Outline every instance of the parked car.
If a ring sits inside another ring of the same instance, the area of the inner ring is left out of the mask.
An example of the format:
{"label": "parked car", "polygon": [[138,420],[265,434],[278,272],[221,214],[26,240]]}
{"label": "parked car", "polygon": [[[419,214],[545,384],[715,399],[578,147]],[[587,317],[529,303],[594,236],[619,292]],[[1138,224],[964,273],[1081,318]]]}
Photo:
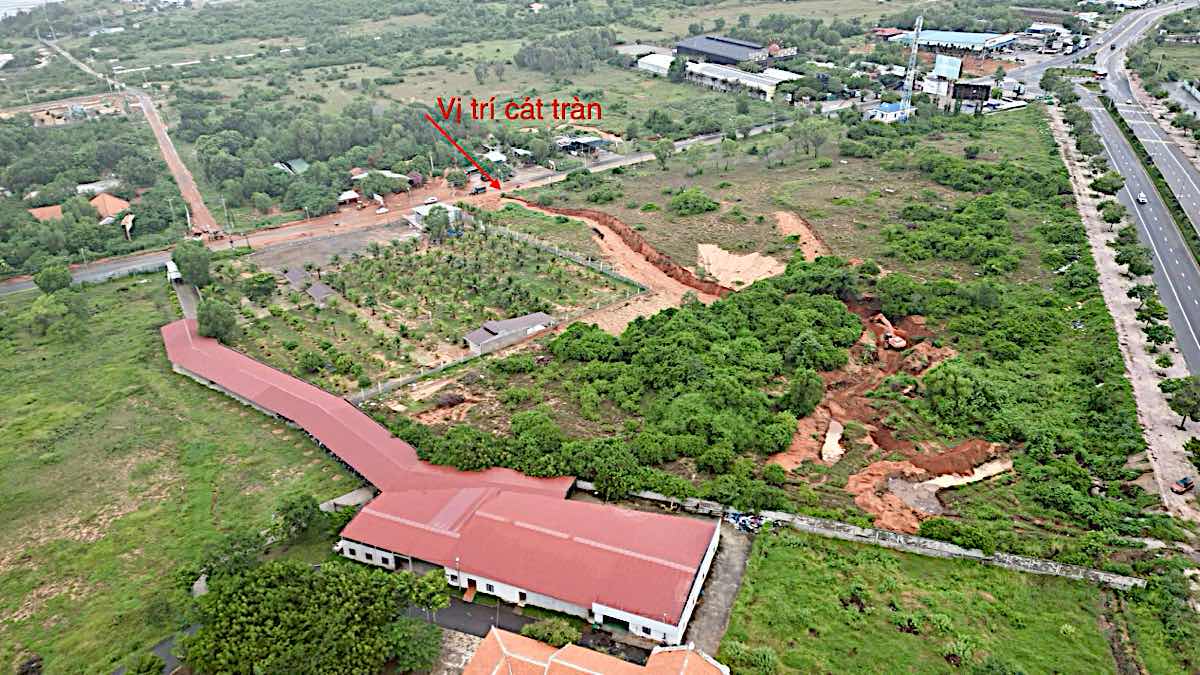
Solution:
{"label": "parked car", "polygon": [[429,205],[433,204],[438,203],[439,199],[436,197],[432,196],[424,199],[424,204]]}
{"label": "parked car", "polygon": [[1144,192],[1139,192],[1136,199],[1139,204],[1148,204],[1148,199]]}
{"label": "parked car", "polygon": [[389,212],[388,208],[384,206],[380,206],[382,207],[377,208],[375,212],[378,215],[385,214]]}
{"label": "parked car", "polygon": [[1134,102],[1131,98],[1127,98],[1125,101],[1125,104],[1128,105],[1132,105],[1135,103]]}
{"label": "parked car", "polygon": [[469,194],[472,195],[482,194],[482,193],[486,192],[487,187],[484,185],[476,185],[470,190]]}
{"label": "parked car", "polygon": [[1172,492],[1179,494],[1184,494],[1191,491],[1195,486],[1194,480],[1190,477],[1184,477],[1172,483],[1171,488]]}

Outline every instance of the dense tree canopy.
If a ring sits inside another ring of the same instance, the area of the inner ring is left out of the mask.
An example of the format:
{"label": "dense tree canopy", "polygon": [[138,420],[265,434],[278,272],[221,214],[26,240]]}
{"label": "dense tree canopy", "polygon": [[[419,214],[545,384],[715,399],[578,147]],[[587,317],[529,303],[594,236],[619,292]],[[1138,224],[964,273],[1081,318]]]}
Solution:
{"label": "dense tree canopy", "polygon": [[[437,627],[419,628],[402,614],[410,606],[435,609],[445,605],[445,584],[437,571],[434,579],[418,578],[407,572],[392,573],[343,561],[329,562],[316,569],[297,561],[273,561],[242,573],[214,580],[207,594],[197,599],[199,631],[182,642],[188,664],[201,672],[279,672],[316,674],[345,672],[349,663],[358,672],[379,673],[387,661],[395,658],[409,669],[427,669],[435,662],[441,637]],[[438,593],[430,593],[436,583]]]}

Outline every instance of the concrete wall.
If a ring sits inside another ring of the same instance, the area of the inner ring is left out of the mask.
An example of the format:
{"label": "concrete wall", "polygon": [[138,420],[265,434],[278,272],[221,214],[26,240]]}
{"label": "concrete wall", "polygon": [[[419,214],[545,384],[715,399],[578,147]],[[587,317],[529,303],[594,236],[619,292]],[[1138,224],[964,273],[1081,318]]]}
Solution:
{"label": "concrete wall", "polygon": [[998,552],[993,554],[987,554],[977,549],[967,549],[947,542],[872,528],[864,528],[844,523],[799,515],[776,512],[761,512],[763,517],[772,521],[787,524],[800,531],[848,541],[871,544],[932,557],[966,559],[1022,572],[1055,576],[1088,581],[1122,590],[1146,586],[1146,580],[1078,566]]}
{"label": "concrete wall", "polygon": [[373,547],[343,538],[338,543],[335,547],[335,551],[346,558],[390,570],[404,569],[409,561],[407,557],[393,553],[389,551]]}
{"label": "concrete wall", "polygon": [[[444,570],[447,583],[452,586],[465,589],[474,581],[477,591],[500,598],[509,603],[531,605],[575,616],[585,619],[590,619],[588,609],[548,596],[536,593],[471,573],[460,572],[446,566]],[[524,600],[521,599],[521,593],[525,594]]]}

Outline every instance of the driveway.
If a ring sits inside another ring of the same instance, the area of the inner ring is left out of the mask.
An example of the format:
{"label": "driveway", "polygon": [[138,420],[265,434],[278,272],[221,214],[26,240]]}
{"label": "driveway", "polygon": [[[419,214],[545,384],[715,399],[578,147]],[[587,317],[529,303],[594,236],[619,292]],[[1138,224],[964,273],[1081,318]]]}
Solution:
{"label": "driveway", "polygon": [[738,593],[752,547],[752,539],[748,534],[722,519],[721,524],[721,538],[717,554],[685,635],[685,643],[694,643],[697,648],[715,657],[729,621],[730,614]]}

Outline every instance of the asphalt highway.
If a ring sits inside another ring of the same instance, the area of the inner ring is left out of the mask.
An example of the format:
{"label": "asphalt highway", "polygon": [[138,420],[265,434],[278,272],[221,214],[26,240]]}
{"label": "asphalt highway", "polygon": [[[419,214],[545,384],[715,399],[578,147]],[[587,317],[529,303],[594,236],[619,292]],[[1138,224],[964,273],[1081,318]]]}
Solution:
{"label": "asphalt highway", "polygon": [[[1110,165],[1125,178],[1125,187],[1116,195],[1129,211],[1143,243],[1151,249],[1155,262],[1154,279],[1176,334],[1178,348],[1191,373],[1200,373],[1200,270],[1163,200],[1131,146],[1093,92],[1082,90],[1081,104],[1092,116],[1094,125],[1105,146]],[[1192,228],[1200,221],[1200,175],[1178,147],[1170,141],[1149,115],[1134,99],[1124,68],[1124,52],[1162,17],[1198,4],[1193,0],[1127,13],[1082,51],[1013,70],[1008,75],[1024,81],[1029,92],[1040,93],[1039,81],[1047,69],[1068,66],[1088,54],[1096,54],[1096,64],[1107,70],[1104,92],[1117,103],[1119,112],[1142,141],[1190,218]],[[1135,195],[1145,193],[1147,204],[1138,204]]]}

